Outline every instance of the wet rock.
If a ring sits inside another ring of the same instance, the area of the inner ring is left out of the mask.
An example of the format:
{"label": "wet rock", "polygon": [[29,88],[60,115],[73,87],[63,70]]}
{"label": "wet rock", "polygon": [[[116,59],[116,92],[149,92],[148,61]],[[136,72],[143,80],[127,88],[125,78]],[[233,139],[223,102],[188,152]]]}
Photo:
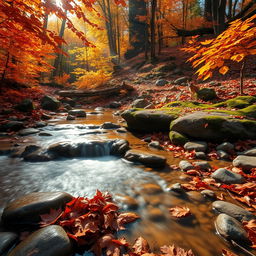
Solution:
{"label": "wet rock", "polygon": [[217,150],[219,150],[224,151],[228,153],[232,153],[234,150],[234,145],[232,143],[228,142],[223,142],[223,143],[217,146],[216,149]]}
{"label": "wet rock", "polygon": [[213,209],[219,212],[220,213],[224,213],[240,221],[248,221],[256,218],[255,217],[253,214],[246,210],[241,207],[231,203],[223,201],[214,201],[212,205]]}
{"label": "wet rock", "polygon": [[106,122],[101,125],[101,129],[117,129],[121,127],[120,125],[110,122]]}
{"label": "wet rock", "polygon": [[242,155],[249,156],[255,156],[256,158],[256,148],[252,148],[252,149],[247,150],[241,153]]}
{"label": "wet rock", "polygon": [[234,140],[241,139],[256,139],[256,121],[244,119],[242,120],[231,116],[227,114],[223,113],[211,112],[213,113],[201,112],[199,111],[182,116],[171,122],[170,129],[171,131],[175,131],[185,135],[186,136],[199,140],[212,141]]}
{"label": "wet rock", "polygon": [[149,206],[147,210],[147,212],[148,216],[151,221],[156,221],[156,222],[161,221],[166,218],[165,217],[163,214],[163,210],[162,212],[159,208],[157,208],[150,206]]}
{"label": "wet rock", "polygon": [[44,113],[41,115],[41,119],[44,120],[50,120],[52,117],[49,115]]}
{"label": "wet rock", "polygon": [[37,226],[40,219],[41,221],[40,214],[50,213],[50,209],[58,209],[64,206],[67,202],[71,201],[73,197],[69,194],[64,192],[34,192],[36,193],[31,193],[17,199],[6,206],[3,212],[2,217],[2,222],[4,226],[8,227],[8,229],[12,228],[16,230],[19,230],[24,228],[28,228],[32,226]]}
{"label": "wet rock", "polygon": [[156,81],[155,85],[158,86],[164,86],[169,83],[167,80],[163,79],[160,79]]}
{"label": "wet rock", "polygon": [[36,122],[34,127],[36,128],[40,128],[44,127],[48,125],[47,122],[41,121],[37,122]]}
{"label": "wet rock", "polygon": [[211,169],[211,168],[210,164],[206,161],[196,161],[198,162],[193,162],[194,166],[198,168],[203,171],[207,171]]}
{"label": "wet rock", "polygon": [[43,151],[42,152],[39,148],[39,150],[37,150],[29,154],[28,154],[23,157],[24,161],[31,162],[45,162],[53,160],[57,159],[56,158],[56,156],[50,153]]}
{"label": "wet rock", "polygon": [[95,108],[95,111],[98,111],[103,112],[104,110],[104,108],[102,107],[99,107]]}
{"label": "wet rock", "polygon": [[188,77],[184,76],[185,77],[181,77],[175,80],[174,83],[174,84],[178,85],[182,85],[183,83],[187,83],[190,79]]}
{"label": "wet rock", "polygon": [[189,198],[194,201],[199,202],[204,202],[205,200],[204,196],[199,192],[197,191],[190,191],[186,193]]}
{"label": "wet rock", "polygon": [[171,191],[179,193],[183,193],[184,191],[184,190],[181,185],[180,183],[177,183],[173,184],[169,186],[168,185],[168,190]]}
{"label": "wet rock", "polygon": [[205,160],[207,159],[207,154],[206,156],[205,152],[195,152],[195,155],[196,159],[200,159]]}
{"label": "wet rock", "polygon": [[214,191],[206,189],[207,190],[202,190],[201,193],[203,196],[212,200],[215,200],[216,199],[216,195]]}
{"label": "wet rock", "polygon": [[206,142],[198,141],[194,141],[196,142],[189,141],[191,142],[187,142],[184,146],[185,150],[190,151],[202,152],[206,152],[207,148],[207,144]]}
{"label": "wet rock", "polygon": [[179,167],[182,171],[186,171],[191,170],[196,168],[191,164],[191,163],[186,160],[183,160],[179,162]]}
{"label": "wet rock", "polygon": [[46,95],[46,96],[43,97],[41,101],[41,107],[46,110],[55,111],[59,109],[61,103],[54,97]]}
{"label": "wet rock", "polygon": [[66,98],[62,98],[60,101],[64,104],[67,104],[72,107],[75,107],[76,103],[77,102],[73,100],[73,99],[65,97]]}
{"label": "wet rock", "polygon": [[23,112],[31,112],[34,108],[34,107],[33,103],[31,99],[25,99],[21,101],[15,108]]}
{"label": "wet rock", "polygon": [[185,181],[191,181],[192,179],[193,178],[189,175],[185,174],[181,174],[179,177],[180,180]]}
{"label": "wet rock", "polygon": [[37,135],[45,137],[52,136],[54,136],[52,134],[45,132],[41,132]]}
{"label": "wet rock", "polygon": [[68,113],[69,115],[77,117],[86,117],[86,112],[84,110],[80,109],[72,109],[74,110],[70,110]]}
{"label": "wet rock", "polygon": [[173,143],[175,145],[182,146],[188,142],[188,138],[185,136],[177,132],[173,131],[172,130],[169,134],[169,136],[171,143]]}
{"label": "wet rock", "polygon": [[157,184],[154,184],[149,183],[141,185],[140,193],[141,192],[143,194],[153,195],[158,194],[163,192],[162,188]]}
{"label": "wet rock", "polygon": [[129,130],[132,130],[142,132],[154,132],[165,131],[169,131],[170,122],[176,118],[176,114],[171,114],[167,111],[163,110],[142,110],[130,109],[125,111],[121,114],[122,118],[124,118],[127,123]]}
{"label": "wet rock", "polygon": [[14,245],[18,238],[18,235],[16,233],[10,232],[0,232],[0,255],[4,255],[5,251],[6,252]]}
{"label": "wet rock", "polygon": [[125,155],[125,159],[132,162],[136,162],[141,163],[147,166],[152,167],[164,167],[166,163],[166,158],[162,156],[154,154],[149,154],[151,153],[135,150],[129,150]]}
{"label": "wet rock", "polygon": [[245,180],[241,175],[228,170],[224,168],[221,168],[217,170],[210,176],[213,178],[218,182],[221,182],[227,184],[240,184],[245,182]]}
{"label": "wet rock", "polygon": [[133,210],[136,210],[137,209],[139,205],[137,200],[132,197],[123,195],[119,195],[115,197],[115,200],[119,203],[121,203],[124,207],[125,208]]}
{"label": "wet rock", "polygon": [[7,123],[0,125],[0,131],[18,131],[24,128],[25,126],[23,122],[19,121],[8,121]]}
{"label": "wet rock", "polygon": [[138,99],[134,101],[133,101],[131,105],[131,107],[136,108],[144,108],[150,104],[151,104],[148,100],[144,99]]}
{"label": "wet rock", "polygon": [[116,132],[121,133],[127,133],[127,130],[124,128],[118,128],[116,131]]}
{"label": "wet rock", "polygon": [[249,170],[253,168],[256,168],[256,156],[247,156],[241,155],[239,156],[233,160],[233,165],[236,167],[242,168],[244,170]]}
{"label": "wet rock", "polygon": [[50,226],[40,229],[36,231],[30,235],[24,240],[7,255],[12,256],[22,256],[26,255],[41,256],[72,256],[72,249],[71,242],[63,228],[59,226],[55,225],[50,225]]}
{"label": "wet rock", "polygon": [[199,89],[196,93],[197,98],[205,101],[209,101],[217,98],[217,95],[214,89],[210,88],[201,88],[203,89]]}
{"label": "wet rock", "polygon": [[109,108],[116,109],[116,108],[120,108],[122,105],[122,103],[120,102],[114,101],[109,104]]}
{"label": "wet rock", "polygon": [[226,152],[222,150],[218,150],[217,153],[218,157],[221,159],[225,160],[226,158],[226,160],[229,159],[230,159],[230,155]]}
{"label": "wet rock", "polygon": [[25,128],[27,129],[23,129],[18,132],[19,135],[21,136],[25,136],[35,134],[40,132],[40,130],[33,128]]}
{"label": "wet rock", "polygon": [[118,156],[122,156],[130,149],[129,144],[130,143],[126,140],[120,139],[118,140],[116,140],[112,145],[111,149],[110,154]]}
{"label": "wet rock", "polygon": [[66,120],[71,121],[71,120],[75,120],[77,118],[73,115],[71,115],[69,114],[66,119]]}
{"label": "wet rock", "polygon": [[234,218],[223,213],[219,215],[218,216],[215,223],[215,224],[217,232],[226,239],[229,240],[233,240],[239,243],[240,244],[246,242],[244,243],[249,243],[249,240],[246,232],[243,227],[241,223]]}
{"label": "wet rock", "polygon": [[150,138],[152,137],[147,137],[142,140],[145,142],[150,143],[152,139]]}
{"label": "wet rock", "polygon": [[158,141],[151,141],[148,145],[148,146],[159,150],[163,150],[163,148]]}
{"label": "wet rock", "polygon": [[41,147],[36,145],[29,145],[27,146],[26,146],[24,150],[21,154],[20,156],[22,157],[26,157],[25,156],[30,154],[40,149],[41,149]]}

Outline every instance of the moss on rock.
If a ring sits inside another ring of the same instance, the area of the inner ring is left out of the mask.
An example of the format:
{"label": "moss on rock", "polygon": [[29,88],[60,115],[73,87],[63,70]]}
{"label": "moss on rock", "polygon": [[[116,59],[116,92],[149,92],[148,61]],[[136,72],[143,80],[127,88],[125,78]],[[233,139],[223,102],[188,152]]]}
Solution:
{"label": "moss on rock", "polygon": [[171,143],[173,143],[175,145],[182,146],[189,141],[187,137],[177,132],[173,131],[172,130],[169,134],[169,136]]}

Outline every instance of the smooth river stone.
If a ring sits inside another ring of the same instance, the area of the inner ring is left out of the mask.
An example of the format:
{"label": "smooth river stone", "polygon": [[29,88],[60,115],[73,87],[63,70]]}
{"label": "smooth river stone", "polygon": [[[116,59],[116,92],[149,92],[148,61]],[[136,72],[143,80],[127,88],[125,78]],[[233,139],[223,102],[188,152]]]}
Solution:
{"label": "smooth river stone", "polygon": [[31,193],[19,198],[7,205],[3,212],[2,217],[2,221],[3,225],[9,228],[18,229],[22,229],[37,225],[37,223],[41,220],[40,217],[41,214],[49,213],[51,209],[57,209],[64,206],[67,202],[71,201],[73,197],[69,194],[64,192],[34,192],[36,193]]}
{"label": "smooth river stone", "polygon": [[127,151],[124,158],[129,161],[134,162],[138,162],[150,167],[164,167],[166,163],[166,158],[162,156],[141,151],[135,150],[130,150],[128,151]]}
{"label": "smooth river stone", "polygon": [[196,150],[194,151],[198,152],[206,152],[207,148],[207,143],[202,141],[193,141],[195,142],[190,141],[192,142],[187,142],[184,146],[185,150],[190,151]]}
{"label": "smooth river stone", "polygon": [[18,235],[16,233],[10,232],[0,232],[0,255],[3,255],[4,253],[5,252],[11,248],[14,244],[18,238]]}
{"label": "smooth river stone", "polygon": [[213,178],[218,182],[221,182],[227,184],[240,184],[245,182],[245,180],[241,175],[228,170],[224,168],[221,168],[217,170],[210,176]]}
{"label": "smooth river stone", "polygon": [[256,156],[247,156],[241,155],[239,156],[233,160],[233,165],[236,167],[242,168],[244,170],[249,170],[253,168],[256,168]]}
{"label": "smooth river stone", "polygon": [[241,223],[234,218],[226,214],[222,213],[217,218],[215,224],[217,232],[222,236],[228,240],[233,240],[239,243],[240,244],[244,242],[249,244],[249,240],[246,232],[243,227]]}
{"label": "smooth river stone", "polygon": [[195,168],[191,163],[186,160],[183,160],[179,162],[179,167],[182,171],[186,171],[195,169]]}
{"label": "smooth river stone", "polygon": [[44,228],[38,230],[33,233],[24,240],[7,255],[10,256],[23,256],[27,255],[40,256],[68,256],[72,255],[71,243],[66,233],[62,227],[55,225],[51,225]]}
{"label": "smooth river stone", "polygon": [[240,221],[248,221],[256,218],[255,217],[253,214],[246,210],[241,207],[231,203],[222,201],[214,201],[212,205],[213,209],[216,210],[221,213],[224,213]]}

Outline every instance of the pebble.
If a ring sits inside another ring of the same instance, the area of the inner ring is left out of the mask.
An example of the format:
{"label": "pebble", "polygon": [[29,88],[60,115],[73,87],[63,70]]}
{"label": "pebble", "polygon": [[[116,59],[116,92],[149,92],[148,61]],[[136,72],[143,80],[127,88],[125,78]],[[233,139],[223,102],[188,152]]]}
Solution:
{"label": "pebble", "polygon": [[228,170],[224,168],[220,168],[216,170],[211,176],[213,178],[218,182],[221,182],[225,184],[240,184],[245,182],[245,180],[241,175]]}
{"label": "pebble", "polygon": [[207,143],[205,142],[200,141],[196,141],[194,142],[187,142],[184,146],[185,150],[190,151],[196,150],[194,151],[198,152],[206,152],[207,148]]}

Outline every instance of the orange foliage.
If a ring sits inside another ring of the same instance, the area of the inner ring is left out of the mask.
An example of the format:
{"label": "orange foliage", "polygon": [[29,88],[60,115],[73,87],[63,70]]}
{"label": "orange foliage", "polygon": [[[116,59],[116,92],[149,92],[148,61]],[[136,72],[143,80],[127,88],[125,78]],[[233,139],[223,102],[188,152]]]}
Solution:
{"label": "orange foliage", "polygon": [[231,60],[237,62],[244,61],[247,56],[256,54],[256,43],[255,39],[256,35],[256,27],[255,23],[256,15],[244,21],[239,19],[231,23],[229,28],[221,34],[216,38],[211,40],[207,40],[201,43],[197,42],[195,36],[190,42],[191,46],[182,49],[185,51],[195,53],[188,61],[192,62],[192,66],[197,67],[202,66],[197,70],[198,78],[205,80],[212,77],[212,73],[214,69],[219,69],[219,72],[224,75],[228,72],[230,68],[225,62]]}
{"label": "orange foliage", "polygon": [[58,84],[66,86],[70,86],[70,83],[67,81],[70,79],[70,75],[65,73],[61,76],[54,77],[54,81]]}

